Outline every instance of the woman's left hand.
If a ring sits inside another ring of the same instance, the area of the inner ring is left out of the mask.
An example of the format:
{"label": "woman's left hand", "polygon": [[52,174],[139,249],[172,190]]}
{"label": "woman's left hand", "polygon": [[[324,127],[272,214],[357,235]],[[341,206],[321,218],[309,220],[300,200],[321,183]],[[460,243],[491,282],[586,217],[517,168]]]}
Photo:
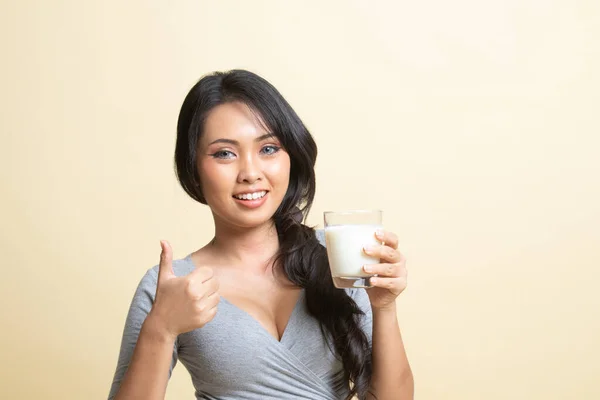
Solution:
{"label": "woman's left hand", "polygon": [[373,309],[381,310],[395,308],[395,301],[398,296],[407,287],[407,276],[406,261],[403,255],[397,250],[398,246],[398,239],[396,235],[390,232],[385,231],[381,231],[382,235],[375,236],[378,240],[384,243],[384,245],[377,245],[368,247],[364,249],[365,254],[380,259],[381,264],[370,264],[363,266],[364,272],[378,276],[369,279],[373,287],[367,290],[368,295]]}

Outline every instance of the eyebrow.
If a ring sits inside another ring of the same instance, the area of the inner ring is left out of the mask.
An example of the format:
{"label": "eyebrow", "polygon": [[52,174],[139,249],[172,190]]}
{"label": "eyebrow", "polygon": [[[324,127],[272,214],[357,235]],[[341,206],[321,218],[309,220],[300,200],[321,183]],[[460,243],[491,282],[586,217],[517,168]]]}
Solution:
{"label": "eyebrow", "polygon": [[[230,139],[220,138],[210,143],[209,146],[214,144],[217,143],[225,143],[235,145],[239,145],[239,142],[235,140]],[[264,140],[269,138],[273,138],[277,139],[275,135],[271,133],[267,133],[256,138],[254,142],[260,142]]]}

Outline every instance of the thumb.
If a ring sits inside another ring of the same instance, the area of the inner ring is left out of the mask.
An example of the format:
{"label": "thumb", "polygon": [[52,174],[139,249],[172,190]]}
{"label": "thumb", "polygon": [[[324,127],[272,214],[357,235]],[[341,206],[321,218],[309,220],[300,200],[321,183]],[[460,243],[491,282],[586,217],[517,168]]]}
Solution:
{"label": "thumb", "polygon": [[159,267],[158,278],[158,283],[159,283],[168,279],[175,276],[172,265],[172,249],[170,245],[167,241],[160,241],[161,245],[161,251]]}

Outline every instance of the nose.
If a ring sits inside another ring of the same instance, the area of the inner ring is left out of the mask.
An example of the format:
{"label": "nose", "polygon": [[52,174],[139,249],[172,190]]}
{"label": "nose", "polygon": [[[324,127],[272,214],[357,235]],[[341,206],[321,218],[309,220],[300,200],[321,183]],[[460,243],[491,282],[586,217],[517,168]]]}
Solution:
{"label": "nose", "polygon": [[237,179],[238,183],[243,183],[252,184],[257,181],[261,179],[260,161],[255,158],[251,153],[241,159],[240,168]]}

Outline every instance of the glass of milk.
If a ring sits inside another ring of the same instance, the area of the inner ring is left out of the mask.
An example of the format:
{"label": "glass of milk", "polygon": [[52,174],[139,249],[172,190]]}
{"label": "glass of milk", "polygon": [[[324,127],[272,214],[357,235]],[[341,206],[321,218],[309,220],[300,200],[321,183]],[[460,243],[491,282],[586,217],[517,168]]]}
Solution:
{"label": "glass of milk", "polygon": [[352,210],[354,211],[324,212],[326,250],[335,287],[342,288],[371,287],[370,280],[371,276],[363,271],[363,266],[367,264],[380,264],[380,259],[368,256],[364,253],[363,248],[369,245],[380,245],[375,236],[375,231],[382,228],[382,211],[378,210]]}

